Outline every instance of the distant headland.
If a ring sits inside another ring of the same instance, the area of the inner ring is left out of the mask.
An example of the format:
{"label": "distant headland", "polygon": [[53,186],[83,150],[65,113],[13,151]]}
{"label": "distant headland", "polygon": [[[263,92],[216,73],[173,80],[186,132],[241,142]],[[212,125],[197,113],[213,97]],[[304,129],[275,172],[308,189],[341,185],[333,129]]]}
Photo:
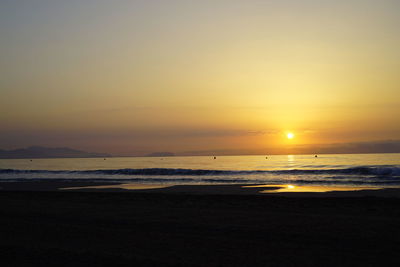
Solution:
{"label": "distant headland", "polygon": [[0,150],[0,159],[22,159],[29,158],[27,159],[38,158],[82,158],[103,157],[111,157],[111,154],[101,153],[87,152],[73,149],[65,147],[55,148],[44,147],[38,146],[32,146],[30,147],[12,150]]}
{"label": "distant headland", "polygon": [[150,157],[170,157],[175,156],[175,154],[171,152],[156,152],[148,154],[145,156]]}

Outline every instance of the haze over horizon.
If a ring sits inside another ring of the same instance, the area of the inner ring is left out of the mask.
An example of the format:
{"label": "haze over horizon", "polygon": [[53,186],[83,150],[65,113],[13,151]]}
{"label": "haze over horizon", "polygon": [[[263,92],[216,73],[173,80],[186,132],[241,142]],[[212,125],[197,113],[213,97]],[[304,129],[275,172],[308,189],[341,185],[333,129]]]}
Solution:
{"label": "haze over horizon", "polygon": [[[12,149],[31,146],[66,147],[122,155],[143,155],[160,151],[168,151],[178,154],[191,153],[251,154],[319,153],[326,151],[365,152],[372,147],[386,153],[400,148],[400,15],[400,1],[350,0],[346,1],[284,0],[259,1],[217,0],[191,1],[175,0],[167,1],[89,0],[53,1],[47,0],[7,1],[0,2],[0,34],[2,38],[0,68],[2,75],[0,82],[0,149]],[[294,134],[294,138],[286,138],[289,132]]]}

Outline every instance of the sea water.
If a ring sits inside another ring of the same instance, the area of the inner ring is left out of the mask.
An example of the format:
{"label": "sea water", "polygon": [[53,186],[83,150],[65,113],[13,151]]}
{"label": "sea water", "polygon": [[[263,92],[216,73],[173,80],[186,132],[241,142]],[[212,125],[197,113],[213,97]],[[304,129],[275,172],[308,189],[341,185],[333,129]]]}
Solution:
{"label": "sea water", "polygon": [[159,184],[293,184],[368,186],[400,186],[400,153],[391,154],[337,154],[311,155],[276,155],[226,156],[162,157],[128,157],[92,158],[33,159],[0,159],[0,180],[5,181],[38,180],[83,181],[104,181],[128,183]]}

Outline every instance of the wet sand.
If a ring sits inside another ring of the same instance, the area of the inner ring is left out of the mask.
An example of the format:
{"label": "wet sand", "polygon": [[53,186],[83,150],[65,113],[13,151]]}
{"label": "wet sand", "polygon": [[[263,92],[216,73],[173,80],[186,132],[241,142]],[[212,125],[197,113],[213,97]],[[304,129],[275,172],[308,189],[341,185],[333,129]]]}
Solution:
{"label": "wet sand", "polygon": [[[130,190],[105,188],[101,189],[61,190],[56,189],[71,187],[71,183],[45,183],[35,184],[0,183],[0,234],[0,258],[3,266],[244,266],[400,266],[400,201],[398,189],[370,190],[350,192],[259,194],[264,188],[244,188],[240,186],[184,186],[139,190]],[[82,183],[76,186],[94,185]]]}
{"label": "wet sand", "polygon": [[215,185],[182,185],[160,184],[145,184],[125,183],[127,184],[104,182],[48,181],[25,181],[23,182],[0,182],[0,191],[69,191],[92,192],[110,192],[153,193],[174,194],[219,195],[249,195],[272,194],[277,196],[294,197],[391,197],[396,198],[400,197],[400,188],[367,187],[335,186],[286,185],[265,185],[261,184],[251,185],[247,184]]}

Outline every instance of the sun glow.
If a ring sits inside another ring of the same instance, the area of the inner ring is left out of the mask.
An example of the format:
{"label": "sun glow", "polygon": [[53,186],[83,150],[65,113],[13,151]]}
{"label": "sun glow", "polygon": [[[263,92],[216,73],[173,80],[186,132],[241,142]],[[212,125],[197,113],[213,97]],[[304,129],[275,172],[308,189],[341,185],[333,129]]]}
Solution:
{"label": "sun glow", "polygon": [[296,136],[291,132],[288,132],[290,133],[286,133],[288,134],[286,135],[288,139],[292,139]]}

